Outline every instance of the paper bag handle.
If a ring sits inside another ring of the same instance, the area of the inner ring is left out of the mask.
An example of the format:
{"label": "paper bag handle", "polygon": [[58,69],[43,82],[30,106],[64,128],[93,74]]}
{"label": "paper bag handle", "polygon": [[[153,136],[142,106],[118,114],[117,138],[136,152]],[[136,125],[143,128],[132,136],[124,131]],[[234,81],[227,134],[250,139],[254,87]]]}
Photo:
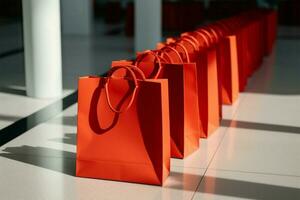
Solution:
{"label": "paper bag handle", "polygon": [[[136,68],[134,65],[129,65],[127,66],[116,66],[110,69],[107,76],[107,80],[104,86],[105,88],[107,102],[111,110],[116,113],[122,113],[128,110],[131,106],[133,102],[137,92],[138,86],[138,82],[135,74],[133,70],[134,70],[139,73],[139,70],[133,69]],[[113,107],[109,94],[109,88],[108,90],[110,80],[113,75],[113,73],[121,69],[125,69],[128,71],[130,75],[133,79],[134,85],[134,89],[130,100],[127,106],[122,110],[117,110],[117,109]]]}
{"label": "paper bag handle", "polygon": [[198,31],[194,31],[194,33],[201,37],[202,37],[205,42],[206,47],[209,47],[210,43],[211,42],[207,39],[207,35],[206,34],[202,32],[197,30]]}
{"label": "paper bag handle", "polygon": [[187,59],[187,63],[191,63],[190,62],[189,54],[185,46],[182,44],[178,42],[177,42],[173,44],[177,45],[182,48],[185,54]]}
{"label": "paper bag handle", "polygon": [[149,50],[148,50],[144,52],[137,57],[135,64],[136,67],[138,67],[138,63],[142,61],[143,57],[144,56],[150,54],[154,56],[158,62],[159,67],[155,75],[153,75],[155,76],[151,78],[156,79],[157,79],[162,69],[162,65],[161,61],[166,62],[166,59],[158,55],[155,51]]}
{"label": "paper bag handle", "polygon": [[196,43],[195,45],[195,43],[190,37],[186,36],[183,37],[179,40],[185,41],[192,45],[195,51],[198,51],[199,49],[199,45],[198,47]]}
{"label": "paper bag handle", "polygon": [[[174,48],[169,45],[167,45],[160,50],[163,51],[165,49],[169,49],[173,51],[174,53],[175,51],[175,53],[180,60],[181,64],[182,63],[184,62],[178,51]],[[165,53],[165,55],[169,56],[168,53],[164,52],[161,53]],[[171,63],[175,63],[172,61],[171,59]]]}

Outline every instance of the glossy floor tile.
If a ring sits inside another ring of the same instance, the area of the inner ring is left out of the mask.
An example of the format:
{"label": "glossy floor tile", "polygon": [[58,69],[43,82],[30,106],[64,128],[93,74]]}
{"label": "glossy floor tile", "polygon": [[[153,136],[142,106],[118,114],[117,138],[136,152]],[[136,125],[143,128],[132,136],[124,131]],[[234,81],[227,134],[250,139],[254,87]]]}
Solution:
{"label": "glossy floor tile", "polygon": [[295,200],[300,198],[300,181],[299,177],[292,176],[274,175],[264,174],[250,173],[246,173],[234,171],[230,171],[214,170],[209,169],[205,174],[200,186],[194,196],[193,200],[220,200],[243,199],[272,200],[292,199]]}
{"label": "glossy floor tile", "polygon": [[[50,199],[97,199],[102,196],[105,199],[132,199],[136,198],[143,199],[191,199],[206,169],[172,166],[170,175],[163,187],[101,180],[79,178],[75,177],[76,141],[76,117],[77,105],[75,104],[53,119],[34,128],[23,135],[4,145],[0,149],[0,161],[1,165],[0,172],[0,180],[8,180],[0,183],[0,192],[2,197],[6,199],[17,199],[22,197],[24,199],[37,199],[41,198]],[[6,187],[15,188],[7,190]]]}
{"label": "glossy floor tile", "polygon": [[72,93],[74,91],[69,89],[65,89],[61,97],[50,99],[37,99],[26,96],[26,92],[24,87],[9,86],[1,87],[0,85],[0,130],[12,124],[17,121],[34,113],[49,105],[58,100]]}
{"label": "glossy floor tile", "polygon": [[[254,172],[261,173],[285,175],[296,176],[300,176],[300,156],[299,152],[300,140],[299,133],[291,133],[280,131],[276,132],[272,131],[256,130],[254,125],[252,128],[237,128],[231,127],[226,133],[226,135],[213,160],[209,168],[216,169],[223,169],[237,171]],[[239,123],[237,122],[237,127]]]}
{"label": "glossy floor tile", "polygon": [[91,179],[78,178],[74,177],[75,169],[75,158],[60,158],[53,156],[23,156],[22,154],[6,155],[1,154],[0,159],[1,164],[0,176],[1,180],[7,180],[0,182],[0,188],[1,198],[6,199],[54,199],[58,200],[69,199],[147,199],[151,200],[162,199],[176,200],[179,199],[191,199],[205,170],[200,169],[173,167],[169,178],[165,183],[164,187],[138,184]]}
{"label": "glossy floor tile", "polygon": [[[30,130],[21,136],[0,147],[0,151],[8,147],[15,147],[24,145],[25,146],[36,146],[53,148],[57,150],[65,150],[65,149],[72,152],[72,153],[76,153],[76,135],[77,115],[76,117],[77,109],[77,104],[75,104],[54,118],[42,124],[41,124]],[[34,151],[21,150],[22,154],[33,153]]]}

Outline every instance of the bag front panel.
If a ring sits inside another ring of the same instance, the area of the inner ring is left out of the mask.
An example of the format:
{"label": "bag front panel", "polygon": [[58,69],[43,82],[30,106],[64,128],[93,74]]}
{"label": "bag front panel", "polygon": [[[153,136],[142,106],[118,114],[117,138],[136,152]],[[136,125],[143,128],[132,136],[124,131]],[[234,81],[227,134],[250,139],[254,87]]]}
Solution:
{"label": "bag front panel", "polygon": [[[152,184],[161,184],[162,170],[163,163],[162,154],[162,119],[161,91],[161,87],[159,83],[141,84],[140,88],[137,93],[136,98],[129,110],[120,114],[114,113],[108,106],[105,92],[103,84],[105,79],[101,78],[88,78],[79,80],[78,119],[77,170],[77,175],[80,176],[138,182],[142,182]],[[112,104],[119,109],[118,103],[126,105],[131,94],[121,90],[128,90],[128,83],[122,79],[126,84],[116,84],[120,87],[113,87],[119,80],[111,80],[109,91]],[[151,111],[143,108],[151,99]],[[91,168],[91,170],[85,168]]]}

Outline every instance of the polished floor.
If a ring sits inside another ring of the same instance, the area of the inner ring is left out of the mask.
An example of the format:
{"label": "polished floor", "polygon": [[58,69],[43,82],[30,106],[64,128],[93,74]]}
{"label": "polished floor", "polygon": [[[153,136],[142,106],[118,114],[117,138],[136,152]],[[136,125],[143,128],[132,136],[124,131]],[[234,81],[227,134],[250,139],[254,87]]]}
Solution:
{"label": "polished floor", "polygon": [[[300,38],[288,39],[284,37],[279,37],[273,54],[264,60],[263,66],[254,75],[249,81],[246,92],[240,94],[239,100],[232,106],[224,106],[222,126],[207,140],[201,140],[201,148],[196,152],[184,160],[171,159],[171,173],[163,187],[92,179],[75,178],[76,132],[76,124],[77,104],[75,103],[53,117],[37,123],[23,134],[0,147],[0,199],[10,200],[25,199],[31,200],[48,199],[52,200],[75,199],[87,200],[98,199],[147,199],[151,200],[162,199],[174,200],[185,199],[248,199],[271,200],[300,199],[300,55]],[[94,73],[101,73],[102,63],[109,64],[104,59],[125,58],[132,55],[129,42],[123,38],[116,39],[121,43],[109,43],[109,38],[99,40],[95,43],[83,40],[77,43],[72,43],[77,37],[68,37],[64,41],[66,55],[68,48],[73,50],[64,58],[66,79],[64,81],[66,96],[71,93],[76,86],[76,81],[73,77],[81,73],[88,73],[83,65],[93,66]],[[18,119],[23,118],[33,113],[37,113],[36,118],[41,110],[60,100],[38,100],[26,97],[22,83],[18,84],[11,78],[12,86],[0,91],[0,129],[9,126],[13,126]],[[92,59],[86,59],[90,54],[84,54],[86,48],[91,46],[97,49],[92,51]],[[103,50],[101,45],[104,40],[107,45]],[[10,73],[8,67],[6,73]],[[99,70],[94,67],[99,66]]]}

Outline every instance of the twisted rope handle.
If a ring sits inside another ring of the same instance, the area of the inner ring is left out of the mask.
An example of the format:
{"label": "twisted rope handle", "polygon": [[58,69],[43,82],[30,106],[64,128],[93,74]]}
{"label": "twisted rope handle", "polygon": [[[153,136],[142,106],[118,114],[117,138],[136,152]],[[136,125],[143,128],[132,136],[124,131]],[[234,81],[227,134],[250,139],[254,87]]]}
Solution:
{"label": "twisted rope handle", "polygon": [[186,38],[192,40],[194,44],[195,44],[197,49],[195,49],[195,46],[193,46],[195,50],[199,50],[200,44],[198,40],[192,35],[189,35],[188,33],[185,33],[181,34],[182,38]]}
{"label": "twisted rope handle", "polygon": [[147,79],[146,78],[143,71],[139,68],[134,65],[126,65],[131,68],[130,69],[138,73],[138,74],[141,78],[143,80]]}
{"label": "twisted rope handle", "polygon": [[[107,80],[104,86],[106,95],[106,99],[109,106],[112,111],[119,114],[125,112],[130,108],[133,103],[138,87],[138,82],[135,74],[133,70],[134,67],[136,66],[130,65],[126,66],[116,66],[110,69],[107,76]],[[109,84],[110,80],[115,72],[121,69],[126,69],[129,73],[133,79],[134,83],[134,87],[135,86],[130,100],[128,104],[125,108],[124,110],[117,110],[117,109],[113,107],[109,93]],[[139,74],[138,70],[137,71]]]}
{"label": "twisted rope handle", "polygon": [[[162,56],[166,55],[167,59],[168,59],[169,63],[173,63],[173,60],[170,55],[165,52],[162,52],[162,49],[166,47],[165,45],[164,47],[160,49],[155,51],[158,55],[159,56],[163,59],[165,58]],[[160,52],[161,54],[162,55],[159,54]]]}
{"label": "twisted rope handle", "polygon": [[217,35],[216,31],[212,28],[213,27],[207,26],[203,28],[204,30],[209,32],[210,30],[210,33],[213,33],[209,35],[213,35],[214,41],[212,42],[217,43],[219,39],[218,33]]}
{"label": "twisted rope handle", "polygon": [[194,31],[194,33],[201,37],[205,42],[206,47],[209,47],[210,43],[211,42],[207,39],[207,35],[206,34],[202,32],[197,30],[198,31]]}
{"label": "twisted rope handle", "polygon": [[214,24],[211,24],[213,25],[208,26],[211,30],[212,31],[214,32],[215,36],[217,36],[218,41],[222,40],[220,39],[224,37],[224,31],[223,27],[218,26]]}
{"label": "twisted rope handle", "polygon": [[166,62],[167,62],[166,59],[161,56],[157,54],[157,52],[150,50],[148,50],[139,55],[136,59],[135,66],[138,67],[138,63],[142,61],[144,57],[145,56],[151,54],[149,55],[153,55],[158,62],[159,67],[156,73],[153,78],[153,79],[157,79],[162,69],[162,65],[161,61]]}
{"label": "twisted rope handle", "polygon": [[197,46],[193,40],[189,37],[187,36],[182,37],[180,40],[183,41],[185,41],[192,45],[195,51],[198,51],[200,49],[198,47],[200,46]]}
{"label": "twisted rope handle", "polygon": [[[160,50],[162,51],[166,49],[169,49],[173,51],[174,53],[175,51],[175,53],[179,59],[182,64],[183,62],[183,60],[178,51],[174,48],[169,45],[167,45]],[[169,53],[163,52],[164,53],[166,53],[164,54],[170,57],[168,54]],[[172,60],[171,63],[174,63]]]}
{"label": "twisted rope handle", "polygon": [[182,44],[178,42],[177,42],[173,44],[177,45],[182,48],[185,54],[187,59],[187,63],[190,63],[190,59],[189,54],[185,46]]}
{"label": "twisted rope handle", "polygon": [[198,30],[197,31],[204,34],[205,34],[208,39],[210,40],[210,44],[213,44],[214,43],[214,39],[211,37],[211,33],[203,28],[202,28]]}

